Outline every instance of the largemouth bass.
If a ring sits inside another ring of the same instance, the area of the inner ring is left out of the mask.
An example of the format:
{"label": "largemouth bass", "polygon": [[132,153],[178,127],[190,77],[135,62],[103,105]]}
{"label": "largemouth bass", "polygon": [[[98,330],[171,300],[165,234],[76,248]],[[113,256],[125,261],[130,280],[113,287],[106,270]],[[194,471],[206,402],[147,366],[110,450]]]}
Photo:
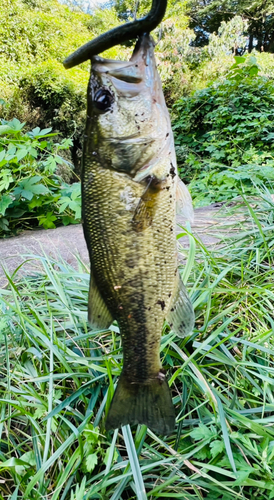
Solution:
{"label": "largemouth bass", "polygon": [[106,429],[116,428],[122,425],[140,423],[161,434],[170,433],[175,427],[175,413],[167,381],[161,365],[159,353],[162,329],[165,319],[179,336],[186,336],[192,331],[194,320],[193,309],[178,271],[176,236],[176,198],[178,190],[186,212],[191,213],[192,208],[190,195],[178,177],[170,122],[155,61],[153,39],[148,35],[144,35],[139,39],[129,63],[95,57],[92,61],[91,76],[88,88],[88,113],[84,144],[82,182],[83,216],[84,233],[90,255],[91,273],[88,312],[88,318],[93,328],[100,329],[109,327],[113,320],[117,320],[121,333],[123,349],[123,368],[106,421]]}

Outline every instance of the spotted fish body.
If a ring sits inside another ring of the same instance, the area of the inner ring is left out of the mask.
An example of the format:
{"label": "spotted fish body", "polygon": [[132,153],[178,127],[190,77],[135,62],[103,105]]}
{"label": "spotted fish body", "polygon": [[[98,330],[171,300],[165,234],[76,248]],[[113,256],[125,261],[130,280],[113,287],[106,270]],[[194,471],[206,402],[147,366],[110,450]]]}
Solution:
{"label": "spotted fish body", "polygon": [[140,38],[130,62],[112,61],[97,57],[93,59],[88,92],[88,114],[84,145],[82,183],[84,233],[90,254],[91,272],[89,299],[89,321],[94,328],[107,328],[116,318],[121,332],[123,351],[123,370],[106,421],[106,429],[115,428],[127,424],[141,423],[162,434],[173,431],[175,423],[175,415],[168,386],[160,361],[160,342],[164,320],[169,321],[171,328],[182,336],[188,335],[193,327],[193,310],[177,269],[176,222],[176,194],[181,190],[186,211],[191,212],[191,201],[187,190],[179,184],[170,121],[155,63],[153,41],[147,34]]}

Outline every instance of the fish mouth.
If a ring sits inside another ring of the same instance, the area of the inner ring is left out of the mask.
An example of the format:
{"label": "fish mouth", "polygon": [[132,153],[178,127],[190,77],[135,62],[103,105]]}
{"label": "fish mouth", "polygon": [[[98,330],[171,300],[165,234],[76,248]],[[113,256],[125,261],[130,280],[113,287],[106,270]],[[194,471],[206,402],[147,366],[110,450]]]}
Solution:
{"label": "fish mouth", "polygon": [[149,94],[152,102],[164,109],[166,108],[162,89],[162,85],[158,74],[156,61],[154,54],[154,41],[149,34],[143,34],[139,39],[136,44],[131,57],[128,61],[105,59],[98,56],[92,58],[92,71],[97,81],[98,86],[104,86],[108,87],[111,85],[119,97],[127,99],[133,98],[143,93]]}
{"label": "fish mouth", "polygon": [[94,71],[102,75],[104,74],[120,81],[129,86],[132,85],[136,87],[145,83],[147,87],[153,87],[155,76],[157,71],[155,67],[154,50],[155,42],[149,34],[142,34],[139,38],[136,44],[131,57],[129,61],[124,61],[105,59],[99,56],[92,57],[92,64]]}

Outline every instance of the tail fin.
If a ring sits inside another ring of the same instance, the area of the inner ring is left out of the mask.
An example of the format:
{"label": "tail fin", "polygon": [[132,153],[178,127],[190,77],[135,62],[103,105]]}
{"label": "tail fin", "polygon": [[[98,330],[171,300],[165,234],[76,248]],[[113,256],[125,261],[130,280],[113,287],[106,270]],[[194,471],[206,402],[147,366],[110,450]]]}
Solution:
{"label": "tail fin", "polygon": [[145,424],[152,430],[160,434],[164,435],[173,431],[175,426],[175,412],[168,384],[162,373],[159,373],[159,378],[154,379],[148,383],[137,384],[129,382],[123,373],[120,377],[116,391],[114,395],[106,421],[106,430],[114,429],[127,424]]}

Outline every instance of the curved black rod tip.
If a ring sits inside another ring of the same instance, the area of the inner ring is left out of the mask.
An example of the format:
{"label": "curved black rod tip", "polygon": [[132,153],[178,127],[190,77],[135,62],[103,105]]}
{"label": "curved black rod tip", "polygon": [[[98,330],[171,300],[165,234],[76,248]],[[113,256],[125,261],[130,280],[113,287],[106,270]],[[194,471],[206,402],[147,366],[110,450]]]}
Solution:
{"label": "curved black rod tip", "polygon": [[157,27],[164,17],[167,5],[167,0],[153,0],[151,9],[149,13],[146,17],[121,25],[109,31],[86,43],[65,59],[63,63],[64,67],[67,69],[71,68],[82,63],[96,55],[114,46],[135,38],[144,33],[148,33]]}

